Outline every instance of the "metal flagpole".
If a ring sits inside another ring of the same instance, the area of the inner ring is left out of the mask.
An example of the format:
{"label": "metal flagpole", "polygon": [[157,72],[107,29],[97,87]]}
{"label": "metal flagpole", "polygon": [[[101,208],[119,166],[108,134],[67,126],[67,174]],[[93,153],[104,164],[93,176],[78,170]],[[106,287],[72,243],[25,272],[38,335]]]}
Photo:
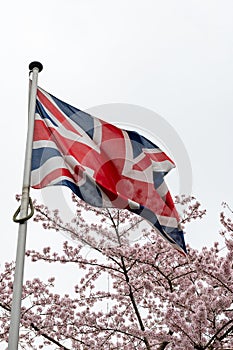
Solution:
{"label": "metal flagpole", "polygon": [[[24,264],[26,241],[27,221],[33,214],[33,209],[32,202],[29,196],[30,188],[31,166],[34,125],[34,120],[36,100],[38,73],[44,68],[40,62],[31,62],[29,66],[30,72],[32,72],[32,82],[29,97],[28,127],[25,156],[24,169],[21,204],[14,216],[14,221],[19,223],[18,236],[15,271],[13,289],[13,297],[11,311],[10,329],[8,343],[8,350],[17,350],[18,348],[20,321],[21,308],[22,290],[23,280]],[[31,211],[28,215],[28,208],[30,205]],[[19,213],[19,219],[16,218]]]}

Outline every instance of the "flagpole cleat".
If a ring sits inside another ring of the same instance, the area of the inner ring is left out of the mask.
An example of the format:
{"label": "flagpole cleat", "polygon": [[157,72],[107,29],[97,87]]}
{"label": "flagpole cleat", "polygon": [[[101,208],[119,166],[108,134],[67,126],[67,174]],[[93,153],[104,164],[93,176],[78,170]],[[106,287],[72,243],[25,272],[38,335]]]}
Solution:
{"label": "flagpole cleat", "polygon": [[30,72],[33,71],[34,68],[38,68],[39,73],[40,72],[43,70],[43,66],[40,62],[36,61],[34,61],[29,64],[29,68]]}

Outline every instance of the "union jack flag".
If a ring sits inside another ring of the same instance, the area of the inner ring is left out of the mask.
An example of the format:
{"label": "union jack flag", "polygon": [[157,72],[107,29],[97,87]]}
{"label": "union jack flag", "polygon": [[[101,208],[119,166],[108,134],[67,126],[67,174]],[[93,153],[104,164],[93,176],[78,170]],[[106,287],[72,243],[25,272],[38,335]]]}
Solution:
{"label": "union jack flag", "polygon": [[164,176],[175,166],[172,160],[158,147],[146,138],[136,132],[123,130],[102,120],[80,110],[56,98],[39,87],[37,93],[32,161],[31,186],[37,189],[54,185],[66,185],[79,197],[92,206],[125,209],[135,213],[148,220],[161,235],[173,246],[182,253],[186,253],[183,233],[179,228],[179,217],[170,194],[164,180]]}

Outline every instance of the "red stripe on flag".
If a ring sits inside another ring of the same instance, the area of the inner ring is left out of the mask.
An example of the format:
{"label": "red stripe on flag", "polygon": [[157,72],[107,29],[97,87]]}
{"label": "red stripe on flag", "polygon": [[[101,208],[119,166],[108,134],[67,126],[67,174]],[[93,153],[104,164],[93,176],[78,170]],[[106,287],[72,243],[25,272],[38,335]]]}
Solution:
{"label": "red stripe on flag", "polygon": [[142,171],[146,169],[150,166],[151,166],[151,161],[150,159],[146,154],[140,161],[132,165],[134,166],[132,168],[133,170]]}
{"label": "red stripe on flag", "polygon": [[39,99],[43,106],[45,106],[50,113],[61,123],[62,123],[65,128],[77,134],[78,135],[80,135],[80,133],[71,125],[66,117],[64,117],[60,110],[38,89],[37,91],[37,95]]}
{"label": "red stripe on flag", "polygon": [[46,126],[44,121],[40,120],[35,120],[34,131],[33,141],[37,141],[48,140],[46,141],[52,140],[52,135],[53,129]]}
{"label": "red stripe on flag", "polygon": [[145,152],[149,157],[150,155],[150,158],[157,162],[161,162],[166,161],[166,160],[170,162],[175,166],[174,162],[163,152],[158,153],[154,153],[146,152],[145,150]]}
{"label": "red stripe on flag", "polygon": [[47,186],[54,180],[55,180],[60,177],[65,176],[63,177],[68,177],[72,180],[74,180],[74,178],[73,176],[68,169],[62,168],[58,169],[54,169],[56,170],[52,171],[46,176],[43,179],[39,184],[32,186],[34,188],[38,188],[36,189],[42,188]]}
{"label": "red stripe on flag", "polygon": [[[89,146],[81,142],[68,139],[59,134],[58,129],[51,127],[47,126],[44,120],[35,120],[34,135],[34,141],[52,141],[55,143],[56,147],[60,152],[63,156],[71,155],[80,162],[82,162],[84,158],[88,158],[89,151],[93,154],[95,158],[97,158],[96,151]],[[77,135],[77,139],[80,137]]]}

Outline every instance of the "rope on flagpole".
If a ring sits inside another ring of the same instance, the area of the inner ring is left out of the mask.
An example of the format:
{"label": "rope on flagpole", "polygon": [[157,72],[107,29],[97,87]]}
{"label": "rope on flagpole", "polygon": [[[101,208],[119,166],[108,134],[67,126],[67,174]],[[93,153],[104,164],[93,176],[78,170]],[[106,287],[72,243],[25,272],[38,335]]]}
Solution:
{"label": "rope on flagpole", "polygon": [[29,202],[30,210],[31,210],[29,214],[26,216],[22,218],[17,219],[18,213],[19,215],[21,208],[21,204],[19,207],[16,211],[14,215],[13,216],[13,221],[17,223],[22,223],[30,219],[34,214],[34,209],[31,197],[29,197]]}

